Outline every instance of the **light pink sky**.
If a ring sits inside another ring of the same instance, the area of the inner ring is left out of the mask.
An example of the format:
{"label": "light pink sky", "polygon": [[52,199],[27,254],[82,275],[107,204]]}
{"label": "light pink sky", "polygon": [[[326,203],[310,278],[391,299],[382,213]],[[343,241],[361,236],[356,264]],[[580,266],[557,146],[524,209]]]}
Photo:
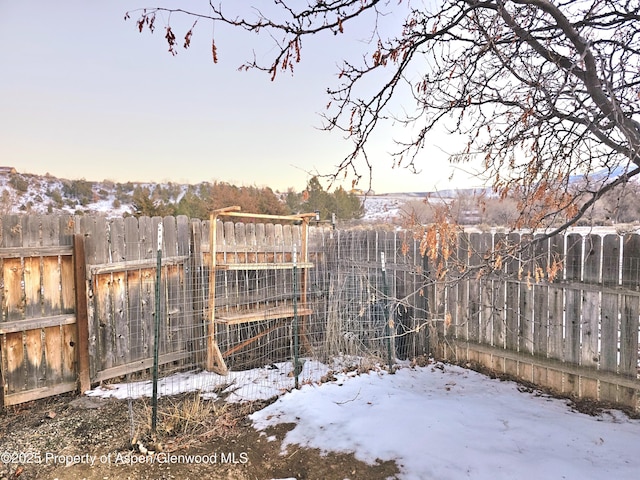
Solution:
{"label": "light pink sky", "polygon": [[[193,0],[179,2],[140,0],[79,1],[0,0],[0,92],[0,165],[14,166],[20,172],[93,180],[198,182],[216,180],[248,185],[303,189],[311,172],[330,173],[349,150],[350,144],[338,133],[321,132],[321,113],[329,100],[325,93],[327,86],[337,86],[337,65],[345,55],[357,59],[367,51],[368,26],[360,25],[362,32],[348,31],[342,39],[326,35],[303,44],[303,59],[293,77],[282,73],[274,83],[261,72],[237,72],[237,67],[255,51],[259,57],[266,55],[272,47],[264,41],[200,21],[194,33],[191,48],[173,57],[166,50],[163,24],[159,19],[155,35],[137,32],[134,13],[125,23],[124,12],[163,3],[204,9],[209,2]],[[441,149],[453,150],[446,137],[437,139],[421,160],[423,173],[417,176],[403,170],[393,170],[389,155],[391,131],[381,131],[375,141],[373,189],[378,192],[419,191],[450,188],[451,167]],[[193,21],[173,17],[172,25],[180,38]],[[479,181],[467,181],[464,172],[456,172],[454,182],[461,186],[478,185]],[[220,62],[214,65],[211,59],[211,37],[215,34]]]}

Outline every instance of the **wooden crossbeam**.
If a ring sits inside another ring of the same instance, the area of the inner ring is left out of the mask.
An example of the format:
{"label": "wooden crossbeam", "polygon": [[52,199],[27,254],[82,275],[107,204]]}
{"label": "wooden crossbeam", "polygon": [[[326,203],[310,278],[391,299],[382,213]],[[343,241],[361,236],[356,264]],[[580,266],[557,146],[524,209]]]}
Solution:
{"label": "wooden crossbeam", "polygon": [[[229,325],[233,325],[245,323],[250,323],[259,321],[294,317],[293,307],[275,307],[273,308],[266,308],[234,313],[220,314],[216,315],[216,321]],[[314,312],[309,308],[298,308],[297,311],[298,316],[307,316],[312,314]]]}

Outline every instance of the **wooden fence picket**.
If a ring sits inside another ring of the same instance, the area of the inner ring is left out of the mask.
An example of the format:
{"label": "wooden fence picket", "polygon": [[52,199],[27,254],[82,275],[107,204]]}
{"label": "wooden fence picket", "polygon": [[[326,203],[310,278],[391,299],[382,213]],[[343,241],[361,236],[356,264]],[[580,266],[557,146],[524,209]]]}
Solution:
{"label": "wooden fence picket", "polygon": [[[548,357],[560,360],[564,360],[563,337],[563,332],[566,326],[565,322],[566,318],[564,314],[565,296],[566,291],[563,284],[564,277],[564,273],[566,266],[563,260],[565,257],[565,237],[560,235],[550,238],[549,268],[559,268],[549,286],[549,323],[548,340]],[[560,261],[560,267],[557,266]]]}
{"label": "wooden fence picket", "polygon": [[[456,282],[457,286],[457,302],[456,323],[455,338],[470,339],[470,316],[471,312],[470,305],[470,290],[469,286],[472,281],[468,272],[463,270],[462,273],[464,276]],[[456,261],[458,264],[457,268],[460,269],[467,265],[470,260],[471,244],[471,240],[468,234],[462,233],[459,238],[459,245],[457,251]]]}
{"label": "wooden fence picket", "polygon": [[582,309],[581,296],[581,290],[575,286],[580,283],[582,278],[583,236],[576,234],[568,234],[566,245],[566,281],[568,285],[565,296],[565,306],[566,324],[564,341],[563,356],[564,360],[573,364],[578,364],[580,355],[580,336]]}
{"label": "wooden fence picket", "polygon": [[[519,328],[519,321],[520,313],[519,309],[520,287],[520,282],[517,280],[520,269],[520,259],[519,255],[512,254],[505,259],[506,278],[505,283],[506,294],[505,311],[505,348],[514,351],[518,351]],[[509,245],[517,245],[521,239],[519,233],[509,233],[507,240]],[[515,370],[510,373],[515,374]]]}
{"label": "wooden fence picket", "polygon": [[[468,334],[470,340],[478,342],[480,338],[481,306],[481,287],[479,282],[475,281],[469,281],[469,291],[468,295],[469,301],[469,329]],[[471,268],[478,268],[481,262],[481,256],[480,252],[481,246],[481,236],[477,233],[471,233],[469,240],[470,252],[469,259]],[[473,271],[473,275],[477,278],[478,274]]]}
{"label": "wooden fence picket", "polygon": [[[534,340],[533,319],[534,315],[533,311],[534,305],[533,293],[534,259],[534,255],[532,247],[529,247],[521,253],[521,269],[518,276],[522,279],[520,291],[520,299],[519,310],[520,314],[519,321],[519,351],[526,352],[532,354],[534,353]],[[529,241],[528,236],[523,235],[520,240],[525,242]]]}

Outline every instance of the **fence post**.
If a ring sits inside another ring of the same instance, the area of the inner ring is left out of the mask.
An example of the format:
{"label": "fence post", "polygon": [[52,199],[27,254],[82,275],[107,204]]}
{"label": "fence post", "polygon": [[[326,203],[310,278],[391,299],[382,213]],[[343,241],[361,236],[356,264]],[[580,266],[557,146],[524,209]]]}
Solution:
{"label": "fence post", "polygon": [[90,375],[89,337],[86,283],[86,264],[84,234],[75,234],[73,238],[74,279],[75,287],[77,342],[76,359],[77,357],[78,387],[81,394],[87,391],[91,388]]}
{"label": "fence post", "polygon": [[292,255],[293,267],[293,309],[294,315],[293,319],[294,363],[295,387],[297,390],[299,387],[299,375],[302,367],[299,364],[299,341],[298,322],[297,299],[298,290],[297,287],[297,262],[296,255],[297,255],[295,242],[294,242]]}
{"label": "fence post", "polygon": [[[425,314],[426,328],[424,329],[425,335],[423,349],[427,357],[434,356],[437,351],[438,342],[445,340],[437,338],[437,331],[432,328],[432,316],[430,312],[432,304],[431,299],[432,297],[431,290],[435,288],[435,282],[430,283],[431,274],[428,256],[425,251],[425,255],[420,257],[422,261],[422,276],[421,280],[423,292],[421,296],[421,307]],[[419,259],[416,253],[414,263]],[[468,319],[468,312],[465,308],[466,314]]]}
{"label": "fence post", "polygon": [[393,373],[392,339],[393,331],[395,328],[394,322],[389,307],[389,291],[386,276],[385,252],[381,250],[380,255],[381,259],[382,279],[383,283],[384,303],[385,329],[385,334],[388,357],[389,372]]}
{"label": "fence post", "polygon": [[163,225],[160,221],[158,225],[157,240],[157,263],[156,272],[155,295],[154,340],[153,363],[153,370],[152,374],[153,378],[152,407],[152,415],[151,432],[155,437],[157,424],[157,406],[158,394],[157,390],[158,376],[159,349],[160,315],[161,272],[162,252]]}

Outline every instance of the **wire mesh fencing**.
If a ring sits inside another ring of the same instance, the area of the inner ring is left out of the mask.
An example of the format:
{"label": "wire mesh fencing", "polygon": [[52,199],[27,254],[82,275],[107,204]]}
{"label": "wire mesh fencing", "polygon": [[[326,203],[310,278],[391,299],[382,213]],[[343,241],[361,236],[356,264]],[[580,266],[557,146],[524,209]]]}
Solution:
{"label": "wire mesh fencing", "polygon": [[[186,255],[164,254],[160,261],[160,271],[149,264],[123,272],[99,272],[94,278],[96,351],[105,352],[119,342],[112,363],[102,365],[102,375],[125,372],[91,393],[130,399],[130,436],[134,441],[147,435],[156,418],[159,431],[175,430],[175,397],[190,405],[222,399],[232,403],[271,399],[301,384],[326,381],[334,372],[386,367],[399,359],[428,352],[427,301],[424,289],[425,275],[422,257],[397,234],[334,230],[311,227],[306,233],[299,230],[305,226],[262,226],[254,224],[221,224],[215,250],[206,244],[207,235],[195,235],[205,240]],[[154,416],[153,356],[157,327],[158,412]],[[212,346],[218,353],[219,363],[212,362]],[[111,311],[99,311],[102,304],[111,306]],[[214,267],[211,255],[218,255]]]}

